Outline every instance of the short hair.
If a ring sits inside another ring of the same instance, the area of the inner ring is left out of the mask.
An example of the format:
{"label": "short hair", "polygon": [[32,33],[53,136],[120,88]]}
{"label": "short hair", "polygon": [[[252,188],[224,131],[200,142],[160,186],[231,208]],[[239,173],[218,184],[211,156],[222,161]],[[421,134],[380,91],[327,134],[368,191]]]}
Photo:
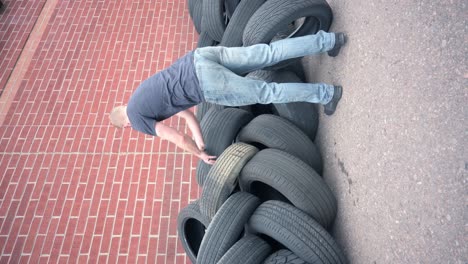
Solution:
{"label": "short hair", "polygon": [[114,108],[113,109],[110,114],[110,120],[113,126],[117,127],[118,128],[123,128],[125,124],[127,119],[126,108],[125,106],[118,106]]}

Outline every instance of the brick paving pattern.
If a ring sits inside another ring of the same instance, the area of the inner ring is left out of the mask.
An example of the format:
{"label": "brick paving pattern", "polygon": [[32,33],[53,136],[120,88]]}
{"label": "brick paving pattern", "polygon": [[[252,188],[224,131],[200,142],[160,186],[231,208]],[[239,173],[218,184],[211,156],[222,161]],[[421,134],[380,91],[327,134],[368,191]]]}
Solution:
{"label": "brick paving pattern", "polygon": [[[59,0],[56,6],[29,66],[0,128],[0,263],[117,263],[189,263],[178,240],[176,226],[177,214],[186,204],[198,197],[200,191],[194,179],[194,172],[197,160],[173,145],[131,130],[119,130],[109,126],[108,113],[115,105],[124,104],[141,80],[162,69],[196,46],[197,37],[188,15],[185,0],[145,0],[131,1],[109,0]],[[6,14],[0,15],[2,31],[6,26],[9,33],[0,32],[2,46],[11,47],[10,38],[20,39],[13,22],[3,22],[10,17]],[[46,1],[19,1],[31,10],[37,10]],[[14,15],[13,20],[33,20],[37,13],[31,14],[24,9],[20,16]],[[185,123],[174,118],[166,123],[185,130]],[[1,60],[11,68],[12,62]],[[2,74],[0,88],[5,86]]]}
{"label": "brick paving pattern", "polygon": [[38,0],[34,1],[28,0],[24,0],[8,1],[2,0],[6,7],[3,12],[0,10],[0,91],[0,95],[1,95],[9,77],[32,29],[46,0]]}

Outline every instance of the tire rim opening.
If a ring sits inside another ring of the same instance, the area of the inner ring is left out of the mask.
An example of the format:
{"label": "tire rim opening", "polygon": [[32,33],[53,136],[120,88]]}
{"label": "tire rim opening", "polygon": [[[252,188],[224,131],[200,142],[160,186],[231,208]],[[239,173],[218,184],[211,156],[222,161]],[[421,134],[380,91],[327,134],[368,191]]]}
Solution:
{"label": "tire rim opening", "polygon": [[203,237],[204,237],[206,228],[205,227],[201,222],[195,219],[190,219],[186,221],[184,228],[184,238],[186,241],[188,246],[195,256],[197,256]]}
{"label": "tire rim opening", "polygon": [[279,40],[293,37],[302,36],[309,34],[314,34],[318,32],[320,28],[320,23],[318,19],[314,17],[303,17],[293,21],[287,25],[285,29],[279,32],[273,37],[272,42]]}

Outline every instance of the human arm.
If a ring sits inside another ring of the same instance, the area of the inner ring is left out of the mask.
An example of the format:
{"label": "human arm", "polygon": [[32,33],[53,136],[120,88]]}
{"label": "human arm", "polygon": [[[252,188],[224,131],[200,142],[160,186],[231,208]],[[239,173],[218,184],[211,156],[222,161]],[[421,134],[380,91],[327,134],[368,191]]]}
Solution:
{"label": "human arm", "polygon": [[208,164],[213,165],[215,162],[216,156],[211,156],[207,154],[204,150],[199,149],[197,145],[191,137],[184,133],[182,133],[175,129],[160,122],[156,122],[155,128],[157,135],[161,138],[169,141],[175,144],[179,147],[198,157]]}
{"label": "human arm", "polygon": [[183,110],[176,114],[178,116],[184,119],[185,119],[186,123],[188,127],[192,133],[196,144],[200,150],[204,151],[205,149],[205,145],[202,134],[199,122],[193,112],[189,110]]}

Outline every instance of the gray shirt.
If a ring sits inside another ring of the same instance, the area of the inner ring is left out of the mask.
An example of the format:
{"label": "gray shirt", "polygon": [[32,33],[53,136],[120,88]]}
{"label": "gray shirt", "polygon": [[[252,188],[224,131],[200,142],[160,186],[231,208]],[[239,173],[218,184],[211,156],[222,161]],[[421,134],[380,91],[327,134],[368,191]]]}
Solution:
{"label": "gray shirt", "polygon": [[127,112],[131,125],[134,129],[147,134],[156,136],[155,126],[157,122],[161,121],[170,117],[179,112],[201,103],[204,99],[195,71],[193,56],[193,52],[189,52],[163,71],[159,72],[142,82],[132,95],[128,103]]}

